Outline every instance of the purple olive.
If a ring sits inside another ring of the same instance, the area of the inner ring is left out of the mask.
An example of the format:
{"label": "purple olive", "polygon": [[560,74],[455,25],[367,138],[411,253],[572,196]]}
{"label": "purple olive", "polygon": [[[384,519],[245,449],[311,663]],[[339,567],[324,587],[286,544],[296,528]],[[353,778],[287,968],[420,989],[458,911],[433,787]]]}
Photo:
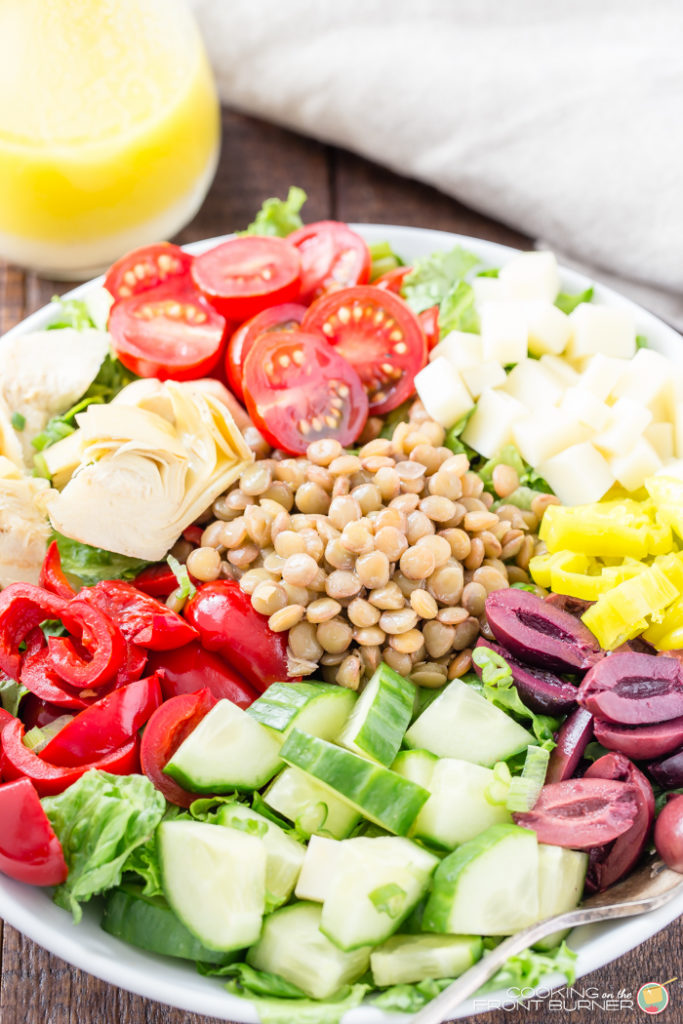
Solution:
{"label": "purple olive", "polygon": [[628,652],[611,655],[595,665],[585,676],[579,688],[578,697],[579,703],[598,717],[624,725],[642,725],[665,721],[683,715],[683,666],[675,659]]}
{"label": "purple olive", "polygon": [[567,612],[550,604],[530,592],[510,588],[491,592],[486,601],[486,613],[488,621],[497,641],[505,646],[515,657],[524,662],[561,672],[574,672],[587,670],[604,656],[596,639],[583,623]]}
{"label": "purple olive", "polygon": [[641,636],[637,636],[625,642],[611,652],[611,654],[629,652],[656,655],[656,648]]}
{"label": "purple olive", "polygon": [[611,753],[600,758],[587,769],[584,778],[599,778],[619,781],[636,787],[638,810],[633,826],[612,842],[590,850],[586,886],[591,891],[603,890],[626,875],[638,861],[649,838],[655,811],[654,795],[649,781],[628,758],[618,753]]}
{"label": "purple olive", "polygon": [[658,784],[659,783],[664,789],[683,788],[683,747],[681,749],[667,758],[648,765],[648,770]]}
{"label": "purple olive", "polygon": [[573,776],[593,735],[593,716],[583,708],[577,708],[566,719],[558,731],[556,739],[556,746],[551,753],[546,776],[546,783],[555,783],[563,781]]}
{"label": "purple olive", "polygon": [[655,826],[654,839],[656,850],[668,867],[675,871],[683,873],[683,795],[673,795],[668,798],[666,803],[659,815]]}
{"label": "purple olive", "polygon": [[679,663],[683,664],[683,649],[673,649],[671,650],[657,652],[657,657],[665,657],[672,658],[679,661]]}
{"label": "purple olive", "polygon": [[639,726],[620,725],[596,718],[594,728],[596,740],[609,750],[617,751],[635,760],[645,760],[658,758],[683,746],[683,716],[663,722]]}
{"label": "purple olive", "polygon": [[[525,666],[502,646],[480,638],[475,646],[488,648],[506,660],[510,668],[515,685],[524,704],[536,713],[553,716],[564,715],[577,706],[577,687],[549,671],[541,668]],[[474,669],[480,677],[482,670],[475,664]]]}
{"label": "purple olive", "polygon": [[610,842],[631,828],[638,814],[638,788],[623,782],[594,778],[568,779],[568,780],[544,786],[532,811],[513,814],[516,824],[535,830],[539,842],[575,849],[589,849]]}
{"label": "purple olive", "polygon": [[593,602],[566,595],[550,593],[545,599],[546,604],[548,604],[566,612],[579,619],[588,608],[592,606]]}

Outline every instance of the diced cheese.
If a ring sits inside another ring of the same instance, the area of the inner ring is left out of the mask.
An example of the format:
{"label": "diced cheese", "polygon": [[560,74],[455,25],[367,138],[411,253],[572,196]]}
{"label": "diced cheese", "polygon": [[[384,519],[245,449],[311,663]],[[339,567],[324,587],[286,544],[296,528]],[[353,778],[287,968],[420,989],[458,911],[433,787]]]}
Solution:
{"label": "diced cheese", "polygon": [[430,416],[447,429],[468,413],[474,404],[458,370],[446,359],[442,357],[431,362],[415,376],[415,388],[418,395]]}
{"label": "diced cheese", "polygon": [[590,390],[580,387],[568,387],[565,392],[559,406],[562,411],[578,422],[591,428],[596,431],[604,430],[610,418],[611,411],[605,402],[599,400]]}
{"label": "diced cheese", "polygon": [[648,426],[644,433],[644,437],[653,447],[662,461],[667,462],[674,458],[674,427],[673,423],[667,422],[653,423]]}
{"label": "diced cheese", "polygon": [[568,505],[577,505],[588,504],[600,500],[614,483],[614,476],[607,461],[590,441],[567,448],[537,467],[538,471],[548,483],[563,504]]}
{"label": "diced cheese", "polygon": [[634,399],[649,407],[658,418],[667,419],[672,405],[673,392],[672,377],[673,364],[669,359],[654,350],[644,348],[637,351],[633,359],[627,363],[612,391],[613,398],[628,397]]}
{"label": "diced cheese", "polygon": [[594,441],[595,445],[608,455],[626,455],[642,437],[643,433],[652,421],[652,412],[640,403],[630,398],[620,398],[611,409],[609,421],[605,430],[595,436]]}
{"label": "diced cheese", "polygon": [[479,308],[483,302],[502,299],[504,297],[503,292],[503,287],[499,279],[486,276],[475,276],[470,283],[474,293],[476,307]]}
{"label": "diced cheese", "polygon": [[530,353],[539,357],[544,354],[553,354],[558,355],[563,352],[571,339],[572,331],[572,325],[568,316],[550,301],[537,300],[528,304],[528,348]]}
{"label": "diced cheese", "polygon": [[546,369],[550,370],[565,387],[575,385],[579,380],[579,373],[564,359],[556,355],[550,354],[546,354],[541,356],[539,363]]}
{"label": "diced cheese", "polygon": [[573,335],[567,350],[568,357],[575,361],[600,353],[609,356],[629,359],[633,357],[636,351],[636,331],[633,317],[627,310],[616,307],[586,303],[580,303],[569,316],[572,323]]}
{"label": "diced cheese", "polygon": [[608,356],[598,353],[588,360],[580,376],[580,386],[592,392],[598,399],[605,401],[617,385],[628,365],[628,360]]}
{"label": "diced cheese", "polygon": [[482,348],[481,339],[478,334],[456,331],[452,331],[443,338],[430,354],[430,362],[442,357],[446,358],[456,369],[461,370],[476,365],[482,361]]}
{"label": "diced cheese", "polygon": [[504,391],[521,402],[531,410],[535,410],[540,406],[546,407],[556,405],[562,397],[564,389],[558,382],[554,374],[541,365],[539,360],[529,359],[522,359],[508,374],[504,387]]}
{"label": "diced cheese", "polygon": [[566,413],[554,408],[549,408],[517,421],[513,426],[513,440],[524,460],[535,467],[567,448],[590,439],[591,430]]}
{"label": "diced cheese", "polygon": [[511,396],[497,389],[489,389],[482,394],[462,436],[463,441],[481,454],[488,458],[498,453],[502,447],[512,441],[512,431],[514,423],[526,415],[527,411],[524,405]]}
{"label": "diced cheese", "polygon": [[546,251],[522,253],[514,257],[500,269],[499,278],[506,297],[523,300],[532,299],[543,299],[553,303],[558,293],[560,286],[559,275],[556,258],[552,252]]}
{"label": "diced cheese", "polygon": [[504,366],[517,363],[526,358],[528,332],[526,311],[523,303],[512,301],[488,301],[481,305],[481,324],[482,358],[486,361],[495,361]]}
{"label": "diced cheese", "polygon": [[460,370],[463,380],[473,398],[477,399],[485,390],[505,385],[506,375],[504,368],[497,362],[484,362]]}
{"label": "diced cheese", "polygon": [[647,440],[641,439],[626,455],[613,457],[610,461],[610,467],[618,483],[630,491],[634,491],[640,488],[646,479],[661,468],[662,462],[654,448]]}

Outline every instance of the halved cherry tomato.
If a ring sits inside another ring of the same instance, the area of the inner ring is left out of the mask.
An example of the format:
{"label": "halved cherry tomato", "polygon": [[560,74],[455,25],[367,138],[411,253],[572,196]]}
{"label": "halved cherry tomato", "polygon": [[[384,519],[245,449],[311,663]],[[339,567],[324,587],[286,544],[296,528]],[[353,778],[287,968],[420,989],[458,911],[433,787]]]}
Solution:
{"label": "halved cherry tomato", "polygon": [[288,303],[263,310],[238,328],[229,339],[226,354],[226,372],[229,385],[235,395],[243,402],[244,398],[242,383],[244,361],[255,340],[262,334],[276,330],[283,331],[297,329],[306,313],[306,306],[294,303]]}
{"label": "halved cherry tomato", "polygon": [[284,331],[265,334],[256,340],[247,357],[244,368],[244,390],[248,411],[254,424],[271,446],[296,454],[304,454],[309,443],[320,438],[336,438],[344,447],[352,444],[363,429],[368,416],[368,400],[360,377],[354,368],[317,333]]}
{"label": "halved cherry tomato", "polygon": [[162,242],[136,249],[117,260],[109,270],[105,278],[104,286],[116,300],[129,297],[154,288],[172,279],[175,284],[184,279],[188,281],[193,257],[177,246],[167,242]]}
{"label": "halved cherry tomato", "polygon": [[66,600],[75,596],[76,592],[67,579],[62,570],[59,549],[56,541],[52,541],[48,548],[42,564],[39,580],[39,585],[54,594]]}
{"label": "halved cherry tomato", "polygon": [[0,786],[0,871],[13,879],[34,885],[45,886],[58,885],[67,879],[68,871],[61,845],[41,804],[36,790],[28,779],[21,779]]}
{"label": "halved cherry tomato", "polygon": [[153,652],[150,657],[149,668],[158,673],[164,699],[169,699],[180,694],[194,693],[203,688],[208,688],[217,699],[227,699],[241,708],[248,708],[260,694],[230,664],[217,654],[205,649],[198,640],[174,651]]}
{"label": "halved cherry tomato", "polygon": [[298,249],[301,257],[302,270],[301,281],[301,298],[303,302],[310,303],[321,295],[333,290],[367,282],[370,274],[371,256],[365,241],[345,224],[337,221],[321,221],[306,225],[287,236],[287,241]]}
{"label": "halved cherry tomato", "polygon": [[427,344],[419,321],[403,300],[390,292],[367,285],[338,290],[317,300],[309,309],[302,323],[302,331],[318,333],[358,371],[368,395],[370,415],[382,415],[397,407],[414,392],[414,376],[427,362]]}
{"label": "halved cherry tomato", "polygon": [[402,266],[391,269],[373,282],[374,286],[400,296],[403,282],[405,278],[414,269],[410,266]]}
{"label": "halved cherry tomato", "polygon": [[430,351],[438,344],[440,335],[439,322],[439,306],[435,305],[419,313],[418,318],[426,340],[428,351]]}
{"label": "halved cherry tomato", "polygon": [[139,376],[178,380],[193,380],[208,374],[219,362],[227,327],[226,321],[190,285],[171,281],[158,287],[116,302],[112,308],[108,324],[115,353],[124,365]]}
{"label": "halved cherry tomato", "polygon": [[141,743],[140,756],[142,771],[169,802],[186,809],[199,795],[190,793],[163,772],[164,767],[181,744],[218,701],[207,688],[194,693],[176,696],[162,704],[153,714],[146,726]]}
{"label": "halved cherry tomato", "polygon": [[285,238],[254,236],[235,237],[195,258],[192,275],[196,286],[209,302],[226,318],[240,322],[249,318],[269,306],[293,301],[298,297],[300,288],[301,260],[298,251]]}

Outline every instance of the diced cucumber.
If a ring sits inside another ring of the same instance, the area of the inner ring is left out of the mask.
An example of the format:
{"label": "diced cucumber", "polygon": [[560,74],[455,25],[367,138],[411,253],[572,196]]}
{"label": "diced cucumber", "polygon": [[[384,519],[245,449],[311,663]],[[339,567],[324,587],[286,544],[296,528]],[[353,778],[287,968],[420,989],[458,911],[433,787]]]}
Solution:
{"label": "diced cucumber", "polygon": [[[429,790],[431,795],[419,813],[410,831],[411,836],[444,850],[452,850],[457,845],[472,839],[491,825],[512,821],[511,815],[504,805],[494,804],[489,799],[490,788],[496,779],[492,770],[466,761],[453,758],[437,758],[424,751],[402,751],[394,764],[394,770]],[[433,758],[431,764],[426,758]]]}
{"label": "diced cucumber", "polygon": [[337,947],[320,931],[321,909],[319,905],[307,902],[298,902],[280,909],[266,918],[260,939],[247,953],[247,962],[256,969],[280,975],[315,999],[325,999],[336,993],[343,985],[355,982],[367,971],[370,960],[370,947],[345,953]]}
{"label": "diced cucumber", "polygon": [[237,953],[218,952],[203,945],[185,926],[178,918],[162,896],[151,897],[143,896],[141,887],[124,885],[107,894],[101,922],[103,930],[127,943],[158,954],[194,961],[221,964],[231,963],[239,957]]}
{"label": "diced cucumber", "polygon": [[163,889],[170,906],[192,934],[210,949],[225,951],[244,948],[255,942],[259,935],[265,906],[266,880],[266,848],[260,839],[235,830],[197,821],[169,820],[160,824],[157,835]]}
{"label": "diced cucumber", "polygon": [[432,890],[423,916],[423,929],[428,932],[444,932],[452,934],[503,935],[511,934],[538,920],[539,907],[538,892],[538,848],[535,832],[510,824],[493,825],[475,838],[463,844],[441,862],[436,871]]}
{"label": "diced cucumber", "polygon": [[428,750],[440,757],[453,757],[488,767],[525,749],[535,738],[503,711],[488,701],[469,685],[456,678],[447,686],[437,699],[432,702],[408,730],[405,739],[408,747]]}
{"label": "diced cucumber", "polygon": [[371,952],[371,969],[375,985],[382,987],[414,983],[428,979],[449,978],[457,977],[479,960],[483,950],[482,940],[479,936],[433,935],[395,935]]}
{"label": "diced cucumber", "polygon": [[[588,854],[582,852],[551,845],[538,843],[539,867],[539,921],[575,908],[581,900],[588,863]],[[535,944],[538,949],[551,949],[568,934],[566,930],[554,933]]]}
{"label": "diced cucumber", "polygon": [[263,725],[278,733],[280,739],[284,740],[293,727],[324,739],[332,740],[341,732],[357,700],[357,696],[352,690],[332,684],[310,682],[306,683],[293,683],[279,682],[271,685],[247,710],[249,715]]}
{"label": "diced cucumber", "polygon": [[411,719],[416,696],[416,686],[412,681],[404,678],[383,662],[374,673],[356,704],[341,734],[336,734],[341,745],[352,751],[372,759],[388,767],[396,757]]}
{"label": "diced cucumber", "polygon": [[281,757],[289,764],[301,768],[335,793],[344,798],[365,817],[399,836],[406,834],[429,795],[426,790],[381,765],[373,763],[358,755],[315,737],[309,736],[294,729],[281,749]]}
{"label": "diced cucumber", "polygon": [[312,836],[308,844],[302,868],[296,886],[295,894],[298,899],[323,903],[330,890],[331,882],[338,872],[345,847],[339,841],[318,836]]}
{"label": "diced cucumber", "polygon": [[281,766],[279,755],[280,741],[272,733],[243,710],[225,698],[216,704],[178,748],[163,771],[191,791],[201,793],[218,793],[257,789],[266,784],[276,773]]}
{"label": "diced cucumber", "polygon": [[340,949],[349,950],[382,942],[396,931],[427,890],[431,876],[439,862],[438,858],[409,840],[392,836],[373,838],[358,837],[342,841],[329,880],[329,887],[324,898],[320,928]]}
{"label": "diced cucumber", "polygon": [[243,804],[223,804],[217,815],[217,824],[239,830],[261,838],[266,850],[266,912],[268,913],[287,902],[293,891],[300,873],[306,852],[305,847],[276,824]]}
{"label": "diced cucumber", "polygon": [[321,784],[305,772],[293,767],[288,767],[275,778],[264,795],[264,802],[276,812],[296,825],[303,835],[325,834],[337,840],[347,837],[361,819],[360,813],[340,796]]}

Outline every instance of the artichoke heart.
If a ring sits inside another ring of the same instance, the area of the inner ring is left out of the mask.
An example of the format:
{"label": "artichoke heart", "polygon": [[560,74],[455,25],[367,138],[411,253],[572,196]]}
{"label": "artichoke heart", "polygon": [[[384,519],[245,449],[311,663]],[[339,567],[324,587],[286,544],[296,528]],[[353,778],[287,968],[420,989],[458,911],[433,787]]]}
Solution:
{"label": "artichoke heart", "polygon": [[126,387],[110,405],[93,405],[77,417],[78,431],[45,452],[54,483],[64,488],[46,493],[44,503],[54,529],[75,540],[121,554],[150,561],[162,560],[180,535],[240,474],[253,457],[224,402],[196,383],[148,381],[141,389],[139,380]]}
{"label": "artichoke heart", "polygon": [[49,532],[49,525],[36,503],[36,498],[49,488],[47,480],[24,476],[14,463],[5,456],[0,456],[0,588],[17,581],[38,584],[40,571],[46,551]]}

